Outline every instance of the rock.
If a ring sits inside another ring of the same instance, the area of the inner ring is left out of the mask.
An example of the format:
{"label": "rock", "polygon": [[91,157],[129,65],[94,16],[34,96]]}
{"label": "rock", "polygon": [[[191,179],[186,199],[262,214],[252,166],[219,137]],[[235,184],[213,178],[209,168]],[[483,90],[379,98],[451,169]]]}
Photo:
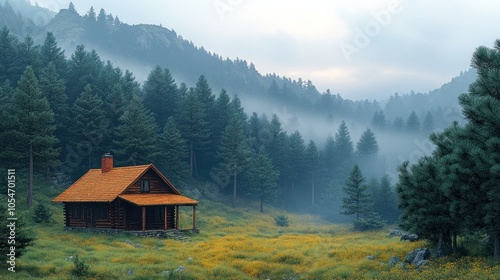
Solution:
{"label": "rock", "polygon": [[134,271],[132,270],[128,270],[127,275],[129,275],[129,276],[134,274]]}
{"label": "rock", "polygon": [[408,253],[405,259],[405,262],[413,265],[418,268],[419,268],[427,263],[426,259],[430,258],[431,254],[430,250],[426,248],[418,248]]}
{"label": "rock", "polygon": [[170,271],[163,271],[158,274],[161,276],[165,276],[168,280],[168,276],[170,276],[171,272]]}
{"label": "rock", "polygon": [[158,246],[164,246],[165,245],[163,240],[159,240],[158,242]]}
{"label": "rock", "polygon": [[188,262],[192,262],[195,260],[191,257],[189,257],[187,258]]}
{"label": "rock", "polygon": [[394,229],[389,233],[389,237],[402,236],[403,234],[400,230],[396,229]]}
{"label": "rock", "polygon": [[417,267],[419,267],[418,263],[419,264],[423,261],[428,260],[426,259],[430,258],[431,254],[430,250],[426,249],[428,248],[424,248],[419,251],[418,251],[416,256],[415,257],[412,262],[412,265],[414,265]]}
{"label": "rock", "polygon": [[417,234],[403,234],[400,239],[400,241],[407,240],[411,242],[417,241],[421,239],[420,238]]}
{"label": "rock", "polygon": [[429,262],[426,260],[420,260],[422,261],[418,261],[415,265],[419,270]]}
{"label": "rock", "polygon": [[136,243],[133,245],[137,248],[141,248],[143,246],[141,244],[137,243]]}
{"label": "rock", "polygon": [[175,272],[182,273],[186,271],[185,267],[184,266],[180,266],[175,270],[173,271]]}
{"label": "rock", "polygon": [[397,265],[399,265],[404,268],[405,266],[403,262],[399,259],[400,258],[396,256],[392,256],[389,261],[388,264],[389,267],[391,268]]}
{"label": "rock", "polygon": [[126,239],[125,242],[127,244],[132,244],[132,241],[128,239]]}
{"label": "rock", "polygon": [[366,259],[371,260],[375,260],[375,257],[370,255],[366,257]]}

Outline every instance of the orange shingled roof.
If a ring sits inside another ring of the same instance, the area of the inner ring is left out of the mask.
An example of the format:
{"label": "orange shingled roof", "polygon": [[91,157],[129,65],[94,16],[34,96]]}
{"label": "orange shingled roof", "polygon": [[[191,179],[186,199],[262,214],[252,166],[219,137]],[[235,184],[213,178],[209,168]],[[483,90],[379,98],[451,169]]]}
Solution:
{"label": "orange shingled roof", "polygon": [[147,165],[143,165],[126,167],[116,167],[109,171],[104,173],[99,169],[92,169],[90,170],[58,196],[51,201],[56,202],[111,202],[150,169],[154,169],[172,188],[176,192],[178,193],[177,189],[151,164]]}
{"label": "orange shingled roof", "polygon": [[118,197],[138,206],[143,206],[164,205],[197,205],[198,201],[189,198],[181,195],[175,194],[125,194],[117,196]]}

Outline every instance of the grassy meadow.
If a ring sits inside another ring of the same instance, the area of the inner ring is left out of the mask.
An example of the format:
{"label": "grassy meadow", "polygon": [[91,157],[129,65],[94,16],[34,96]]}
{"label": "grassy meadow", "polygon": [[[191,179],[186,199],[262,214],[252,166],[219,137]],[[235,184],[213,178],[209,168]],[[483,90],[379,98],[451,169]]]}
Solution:
{"label": "grassy meadow", "polygon": [[[496,279],[500,273],[500,266],[494,266],[491,259],[481,258],[442,259],[433,261],[420,271],[409,266],[405,270],[399,266],[389,268],[387,263],[391,256],[398,256],[402,261],[412,249],[427,246],[424,242],[400,242],[398,237],[388,238],[390,227],[375,232],[353,232],[349,225],[331,224],[315,216],[286,213],[291,224],[287,227],[279,227],[275,224],[274,217],[284,212],[267,206],[264,215],[258,212],[257,204],[249,203],[233,209],[228,201],[214,202],[201,199],[197,212],[199,233],[188,235],[186,240],[179,240],[135,237],[122,234],[112,235],[67,232],[63,230],[61,205],[52,205],[54,224],[34,226],[37,238],[35,242],[17,262],[16,273],[2,272],[0,279],[79,279],[72,272],[75,266],[71,259],[78,255],[79,259],[89,266],[88,274],[81,279],[315,279]],[[181,226],[191,227],[191,207],[181,208]],[[368,260],[366,256],[373,256],[376,260]],[[184,267],[184,271],[178,271],[179,266]]]}

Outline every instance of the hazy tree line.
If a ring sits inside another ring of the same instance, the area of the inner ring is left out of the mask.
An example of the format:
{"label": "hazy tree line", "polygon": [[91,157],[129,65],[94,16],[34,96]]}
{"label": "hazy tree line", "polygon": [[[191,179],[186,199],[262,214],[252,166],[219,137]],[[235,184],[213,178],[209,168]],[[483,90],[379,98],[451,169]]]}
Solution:
{"label": "hazy tree line", "polygon": [[[238,92],[242,99],[249,96],[271,100],[282,109],[284,105],[292,111],[304,111],[308,114],[320,115],[322,119],[333,120],[337,123],[343,119],[369,126],[380,110],[386,118],[378,128],[372,127],[378,131],[397,132],[405,133],[416,128],[407,122],[411,111],[414,110],[420,122],[419,132],[426,135],[431,127],[444,128],[460,117],[459,113],[454,115],[448,106],[455,103],[456,92],[461,92],[464,82],[470,80],[471,73],[467,72],[439,90],[428,94],[414,93],[400,95],[396,93],[386,102],[364,100],[356,101],[342,98],[339,94],[334,94],[328,90],[320,94],[311,81],[284,77],[274,74],[261,75],[253,64],[238,58],[233,60],[211,53],[176,34],[174,30],[151,25],[140,25],[132,26],[122,22],[119,18],[101,9],[91,8],[81,17],[70,2],[68,9],[64,9],[52,20],[55,34],[67,34],[68,31],[54,26],[77,26],[82,41],[127,58],[130,63],[138,63],[142,65],[168,65],[169,70],[185,78],[186,83],[195,84],[198,76],[203,75],[209,80],[212,87],[218,90],[225,88],[230,92]],[[0,10],[1,17],[10,28],[12,32],[23,37],[30,29],[13,32],[16,26],[27,25],[29,20],[14,12],[6,3],[4,8]],[[145,32],[149,33],[145,40],[136,40],[136,36]],[[431,117],[432,121],[430,126],[424,126],[425,119]],[[33,27],[34,32],[28,34],[43,32]],[[38,38],[43,36],[33,35]]]}
{"label": "hazy tree line", "polygon": [[469,86],[469,93],[460,95],[459,102],[466,120],[464,125],[454,124],[441,132],[431,134],[430,138],[437,147],[432,156],[421,158],[418,163],[411,165],[406,161],[399,168],[399,181],[397,188],[402,215],[401,225],[404,229],[414,231],[436,245],[439,254],[458,253],[458,236],[468,238],[478,235],[482,238],[487,237],[483,242],[489,244],[487,255],[493,254],[495,258],[500,258],[500,131],[500,86],[498,78],[500,74],[500,40],[497,40],[493,49],[480,46],[474,53],[471,64],[477,71],[478,79]]}
{"label": "hazy tree line", "polygon": [[[80,44],[68,59],[57,43],[52,33],[48,33],[43,44],[35,45],[29,35],[21,42],[5,28],[0,32],[0,112],[2,118],[0,138],[3,148],[0,154],[1,165],[5,168],[22,168],[59,179],[69,176],[73,181],[90,168],[99,168],[102,154],[110,151],[115,157],[117,166],[154,163],[175,183],[190,182],[194,179],[213,182],[220,190],[233,194],[235,207],[239,196],[252,197],[291,210],[304,209],[318,211],[334,217],[340,212],[342,189],[352,167],[357,163],[370,179],[370,194],[378,204],[372,205],[386,220],[395,221],[394,213],[385,212],[395,202],[394,197],[385,193],[392,190],[379,157],[376,135],[368,128],[354,145],[346,123],[342,121],[335,135],[329,136],[324,147],[320,147],[312,140],[306,143],[299,131],[287,133],[276,115],[269,116],[245,113],[237,95],[231,96],[224,90],[214,94],[205,76],[200,76],[193,87],[176,83],[168,69],[158,66],[151,70],[147,79],[141,86],[131,72],[114,67],[110,61],[104,62],[94,50],[90,51]],[[33,203],[31,191],[27,203]]]}

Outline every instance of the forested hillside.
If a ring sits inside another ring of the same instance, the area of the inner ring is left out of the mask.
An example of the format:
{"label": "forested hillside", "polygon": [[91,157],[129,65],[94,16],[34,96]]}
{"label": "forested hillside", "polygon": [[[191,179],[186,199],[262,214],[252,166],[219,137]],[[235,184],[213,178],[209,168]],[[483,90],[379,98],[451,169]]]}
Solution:
{"label": "forested hillside", "polygon": [[[52,34],[48,33],[42,45],[35,45],[29,36],[21,41],[3,27],[0,37],[5,55],[0,62],[1,96],[1,111],[6,122],[2,123],[1,141],[5,146],[0,156],[3,168],[28,168],[33,161],[35,172],[63,181],[72,182],[90,168],[98,168],[102,153],[109,152],[115,155],[118,165],[128,165],[154,163],[174,182],[184,184],[193,178],[208,181],[210,190],[233,193],[235,207],[239,197],[252,197],[290,209],[305,209],[316,210],[322,206],[325,212],[335,213],[339,203],[341,186],[353,164],[358,161],[366,173],[372,177],[374,193],[384,169],[378,156],[378,144],[373,132],[368,128],[359,139],[352,139],[346,122],[341,122],[337,132],[325,139],[326,145],[319,146],[312,140],[306,142],[300,132],[287,133],[282,127],[280,119],[274,114],[246,113],[237,95],[232,96],[224,90],[213,92],[207,79],[201,75],[195,85],[177,84],[168,68],[156,67],[151,71],[143,85],[139,84],[131,72],[116,67],[109,61],[103,62],[96,51],[90,51],[80,44],[68,60]],[[382,195],[379,199],[391,199]]]}
{"label": "forested hillside", "polygon": [[[207,181],[207,192],[219,191],[233,194],[235,206],[239,197],[255,198],[288,209],[303,209],[315,211],[337,218],[340,210],[343,185],[356,162],[369,184],[377,212],[383,214],[385,206],[396,204],[392,186],[397,165],[408,159],[415,161],[419,155],[428,155],[433,149],[426,136],[431,132],[447,126],[462,116],[454,110],[457,91],[465,92],[467,82],[475,77],[475,72],[468,71],[440,89],[426,94],[395,94],[387,101],[353,101],[328,91],[320,94],[311,81],[294,80],[273,74],[261,75],[252,64],[240,59],[223,59],[184,39],[173,31],[163,27],[150,25],[129,25],[105,11],[92,8],[82,16],[71,6],[60,11],[44,28],[34,28],[31,36],[4,27],[0,35],[0,73],[2,112],[9,121],[3,124],[1,137],[6,146],[1,155],[2,166],[28,168],[32,160],[36,172],[69,183],[90,168],[98,168],[101,155],[106,152],[114,153],[119,165],[154,163],[175,182],[187,182],[194,179]],[[9,15],[6,26],[20,25],[19,20],[29,22],[25,15],[14,12],[6,3],[0,12]],[[125,56],[131,68],[147,65],[152,69],[140,81],[130,69],[116,66]],[[102,59],[112,53],[118,62]],[[385,215],[385,220],[395,220]],[[104,56],[99,49],[106,50]]]}

